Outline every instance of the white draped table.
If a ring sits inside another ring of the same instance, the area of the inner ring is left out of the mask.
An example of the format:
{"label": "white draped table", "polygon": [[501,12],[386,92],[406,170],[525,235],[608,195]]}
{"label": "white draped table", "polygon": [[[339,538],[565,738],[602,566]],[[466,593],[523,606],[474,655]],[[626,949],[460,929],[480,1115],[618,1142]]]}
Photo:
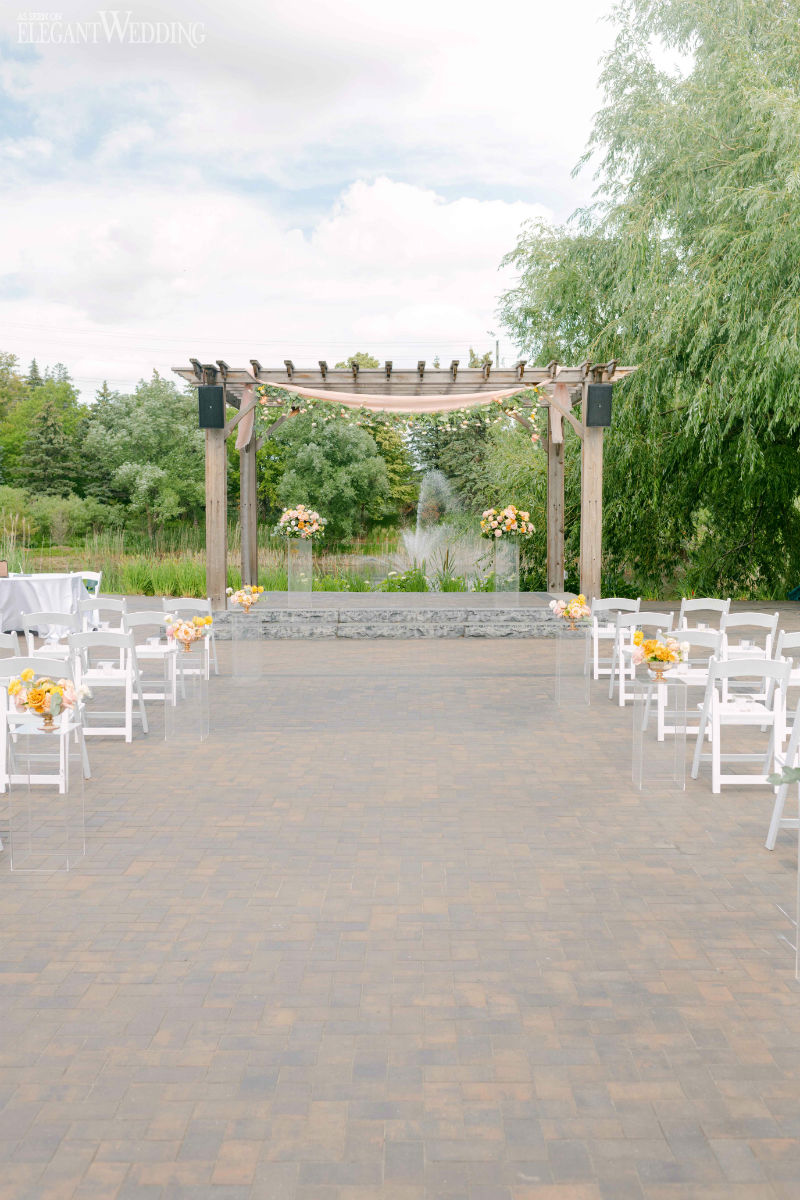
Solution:
{"label": "white draped table", "polygon": [[[80,600],[90,597],[80,573],[42,574],[20,575],[0,579],[0,611],[3,632],[21,632],[23,627],[22,615],[34,612],[54,612],[77,613]],[[58,636],[62,630],[49,626],[37,631],[43,637]]]}

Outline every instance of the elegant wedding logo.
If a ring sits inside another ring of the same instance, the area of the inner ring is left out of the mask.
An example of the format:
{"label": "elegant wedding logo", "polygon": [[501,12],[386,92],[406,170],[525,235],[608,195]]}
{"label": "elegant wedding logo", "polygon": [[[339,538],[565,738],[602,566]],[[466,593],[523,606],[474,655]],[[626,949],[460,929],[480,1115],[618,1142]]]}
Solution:
{"label": "elegant wedding logo", "polygon": [[95,20],[79,21],[66,21],[60,12],[21,12],[17,17],[18,43],[32,45],[90,45],[114,43],[145,46],[166,45],[183,45],[195,49],[205,42],[205,23],[195,22],[135,20],[132,10],[98,10]]}

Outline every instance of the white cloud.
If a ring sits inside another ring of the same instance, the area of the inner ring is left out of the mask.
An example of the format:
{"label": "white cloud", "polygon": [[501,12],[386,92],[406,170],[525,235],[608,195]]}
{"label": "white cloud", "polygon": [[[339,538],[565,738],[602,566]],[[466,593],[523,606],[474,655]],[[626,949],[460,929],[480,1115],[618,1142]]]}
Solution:
{"label": "white cloud", "polygon": [[143,0],[132,13],[137,20],[205,22],[203,46],[82,45],[41,48],[38,57],[7,61],[0,69],[0,84],[11,99],[14,119],[1,146],[4,221],[0,233],[0,305],[5,349],[49,362],[64,359],[87,383],[106,377],[124,384],[198,353],[202,357],[316,360],[367,348],[396,360],[464,354],[469,342],[487,344],[503,279],[496,268],[528,216],[564,217],[590,194],[591,181],[570,179],[597,106],[598,59],[613,35],[599,20],[612,0],[576,0],[561,6],[498,0],[489,9],[473,0],[404,0],[403,8],[364,0],[249,3]]}
{"label": "white cloud", "polygon": [[[135,195],[103,188],[40,188],[35,195],[12,206],[0,243],[0,254],[10,275],[24,278],[32,292],[23,303],[0,302],[0,318],[14,349],[25,361],[48,345],[48,361],[66,360],[85,381],[108,377],[126,385],[155,368],[164,371],[193,355],[245,362],[252,356],[280,361],[286,356],[315,363],[318,357],[340,357],[360,346],[398,360],[418,358],[417,344],[443,356],[463,354],[468,342],[487,344],[499,285],[498,264],[525,219],[549,215],[541,206],[469,199],[445,201],[436,192],[382,179],[350,186],[308,234],[280,223],[260,199],[216,191],[195,191],[191,197],[158,187]],[[29,329],[25,312],[40,314],[38,330]],[[58,206],[58,223],[47,219]]]}

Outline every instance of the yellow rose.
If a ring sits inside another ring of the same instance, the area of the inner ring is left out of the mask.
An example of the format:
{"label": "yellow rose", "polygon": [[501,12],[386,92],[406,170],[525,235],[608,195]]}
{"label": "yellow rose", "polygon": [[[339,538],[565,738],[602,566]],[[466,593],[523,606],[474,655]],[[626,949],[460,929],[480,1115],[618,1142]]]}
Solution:
{"label": "yellow rose", "polygon": [[44,711],[47,695],[44,689],[36,687],[29,690],[28,695],[28,706],[34,711],[38,713]]}
{"label": "yellow rose", "polygon": [[21,683],[19,679],[13,679],[9,682],[8,689],[8,694],[12,696],[17,695],[21,690]]}
{"label": "yellow rose", "polygon": [[22,671],[20,675],[20,679],[24,682],[30,682],[34,677],[34,672],[32,668],[27,668]]}
{"label": "yellow rose", "polygon": [[640,630],[635,630],[633,637],[633,644],[637,646],[641,646],[643,641],[643,632]]}

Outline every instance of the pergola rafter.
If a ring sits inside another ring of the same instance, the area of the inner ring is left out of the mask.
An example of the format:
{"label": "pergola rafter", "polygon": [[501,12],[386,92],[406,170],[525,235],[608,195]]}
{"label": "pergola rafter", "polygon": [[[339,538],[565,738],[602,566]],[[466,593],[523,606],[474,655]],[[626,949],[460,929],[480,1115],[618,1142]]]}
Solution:
{"label": "pergola rafter", "polygon": [[[436,401],[458,396],[490,398],[499,392],[512,392],[535,386],[540,389],[530,408],[547,408],[547,590],[562,591],[564,580],[564,419],[570,423],[581,440],[581,501],[580,568],[581,590],[590,598],[599,596],[602,546],[602,491],[603,425],[594,423],[588,414],[591,384],[618,382],[637,369],[612,362],[599,364],[588,361],[571,368],[554,363],[531,367],[522,359],[513,368],[494,369],[490,364],[462,370],[457,359],[446,368],[429,368],[421,359],[415,368],[396,369],[390,360],[379,368],[330,368],[323,359],[315,369],[298,368],[288,359],[281,368],[265,368],[254,358],[248,368],[232,368],[223,360],[205,364],[193,358],[189,367],[173,367],[174,372],[193,386],[222,386],[225,407],[238,410],[218,428],[206,428],[206,516],[207,586],[214,608],[225,608],[227,572],[227,529],[226,440],[258,402],[252,396],[253,384],[265,384],[286,390],[307,389],[335,402],[337,395],[363,398],[363,407],[369,409],[372,397],[376,411],[385,411],[385,397],[391,397],[393,411],[403,411],[407,399],[410,411],[437,411]],[[257,583],[257,493],[256,454],[263,441],[254,431],[240,451],[240,512],[243,583]],[[519,408],[510,415],[531,432],[536,426]],[[283,413],[266,433],[270,433],[289,417]]]}

